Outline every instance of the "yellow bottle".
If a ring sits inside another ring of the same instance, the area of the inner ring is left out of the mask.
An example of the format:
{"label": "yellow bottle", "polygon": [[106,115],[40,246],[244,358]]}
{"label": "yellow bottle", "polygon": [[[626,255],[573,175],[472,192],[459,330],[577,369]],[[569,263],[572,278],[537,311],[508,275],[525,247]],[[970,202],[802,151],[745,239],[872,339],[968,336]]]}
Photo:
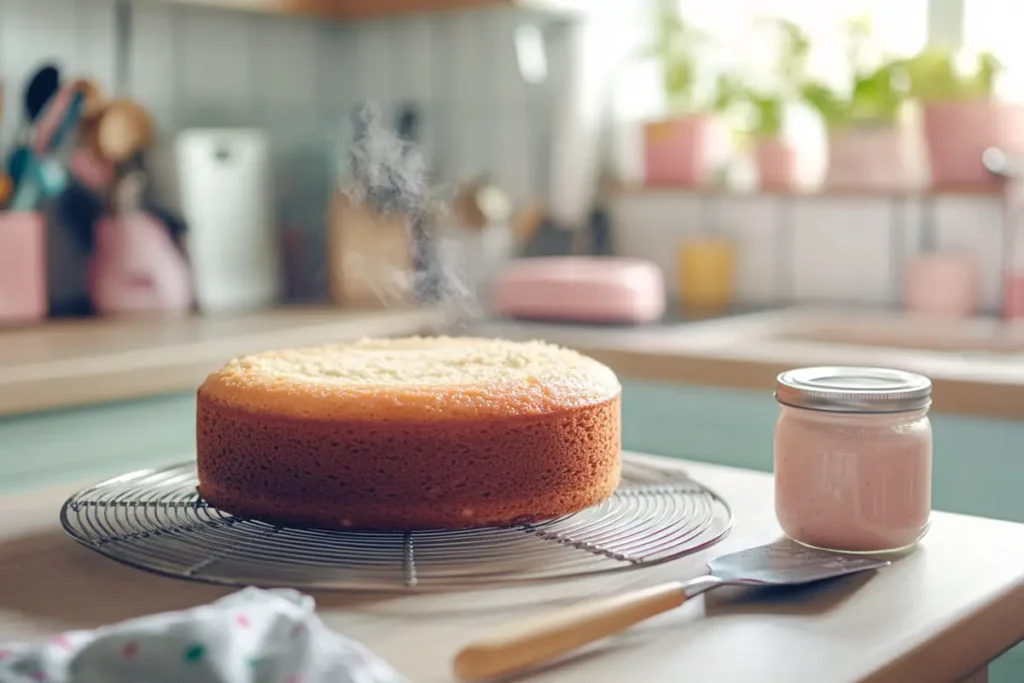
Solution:
{"label": "yellow bottle", "polygon": [[713,314],[723,312],[732,306],[734,297],[735,267],[735,248],[732,242],[724,238],[710,237],[687,238],[679,247],[680,293],[680,301],[685,311],[700,314]]}

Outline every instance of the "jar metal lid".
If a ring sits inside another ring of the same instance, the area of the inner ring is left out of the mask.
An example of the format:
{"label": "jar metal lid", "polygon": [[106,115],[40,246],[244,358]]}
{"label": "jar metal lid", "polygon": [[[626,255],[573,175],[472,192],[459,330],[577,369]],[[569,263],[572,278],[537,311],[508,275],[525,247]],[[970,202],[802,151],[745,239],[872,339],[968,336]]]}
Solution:
{"label": "jar metal lid", "polygon": [[909,411],[927,408],[931,402],[931,381],[922,375],[898,370],[881,368],[828,366],[793,369],[778,375],[775,396],[779,403],[794,407],[833,412],[864,413],[888,413]]}

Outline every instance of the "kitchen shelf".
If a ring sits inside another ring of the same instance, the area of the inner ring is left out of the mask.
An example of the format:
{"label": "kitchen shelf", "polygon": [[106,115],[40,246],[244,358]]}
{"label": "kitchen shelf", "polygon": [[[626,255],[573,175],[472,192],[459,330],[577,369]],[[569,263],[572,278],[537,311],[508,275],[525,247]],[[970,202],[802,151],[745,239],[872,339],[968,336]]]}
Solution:
{"label": "kitchen shelf", "polygon": [[580,14],[586,10],[586,0],[149,0],[169,3],[262,13],[312,16],[344,21],[354,21],[410,14],[495,7],[514,7],[570,15]]}
{"label": "kitchen shelf", "polygon": [[0,345],[5,350],[0,360],[0,416],[195,390],[207,374],[235,356],[276,348],[290,348],[351,341],[366,337],[387,337],[427,333],[443,325],[448,315],[437,309],[362,311],[323,307],[295,307],[224,317],[150,318],[54,320],[37,326],[0,330]]}
{"label": "kitchen shelf", "polygon": [[824,189],[787,192],[762,190],[744,191],[732,191],[723,189],[664,185],[628,185],[616,189],[615,193],[621,196],[642,195],[671,195],[702,196],[714,198],[758,198],[762,197],[823,198],[875,198],[882,199],[962,197],[1000,198],[1005,194],[1002,187],[971,187],[953,186],[900,190],[840,189]]}

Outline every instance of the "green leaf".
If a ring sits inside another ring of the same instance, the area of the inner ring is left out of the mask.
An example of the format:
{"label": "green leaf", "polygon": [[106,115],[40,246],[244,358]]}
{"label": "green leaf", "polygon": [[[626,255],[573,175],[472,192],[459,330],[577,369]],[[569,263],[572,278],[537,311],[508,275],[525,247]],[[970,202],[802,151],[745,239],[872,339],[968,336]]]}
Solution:
{"label": "green leaf", "polygon": [[955,66],[955,54],[949,50],[929,47],[905,63],[909,77],[911,94],[923,102],[966,101],[990,98],[994,96],[996,79],[1003,67],[991,53],[980,54],[973,72],[965,75],[958,72]]}

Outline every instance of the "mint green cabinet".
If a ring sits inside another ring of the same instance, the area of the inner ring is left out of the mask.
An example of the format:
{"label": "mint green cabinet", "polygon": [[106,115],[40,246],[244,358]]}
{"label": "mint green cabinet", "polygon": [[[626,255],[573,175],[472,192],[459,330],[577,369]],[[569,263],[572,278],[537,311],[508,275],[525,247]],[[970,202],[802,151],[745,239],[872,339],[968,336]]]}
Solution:
{"label": "mint green cabinet", "polygon": [[[624,446],[628,449],[771,472],[773,431],[778,408],[770,392],[761,393],[726,389],[628,382],[624,385],[623,420]],[[941,510],[1024,522],[1024,497],[1020,492],[1024,479],[1024,422],[941,414],[933,414],[935,464],[934,469],[934,507]]]}

